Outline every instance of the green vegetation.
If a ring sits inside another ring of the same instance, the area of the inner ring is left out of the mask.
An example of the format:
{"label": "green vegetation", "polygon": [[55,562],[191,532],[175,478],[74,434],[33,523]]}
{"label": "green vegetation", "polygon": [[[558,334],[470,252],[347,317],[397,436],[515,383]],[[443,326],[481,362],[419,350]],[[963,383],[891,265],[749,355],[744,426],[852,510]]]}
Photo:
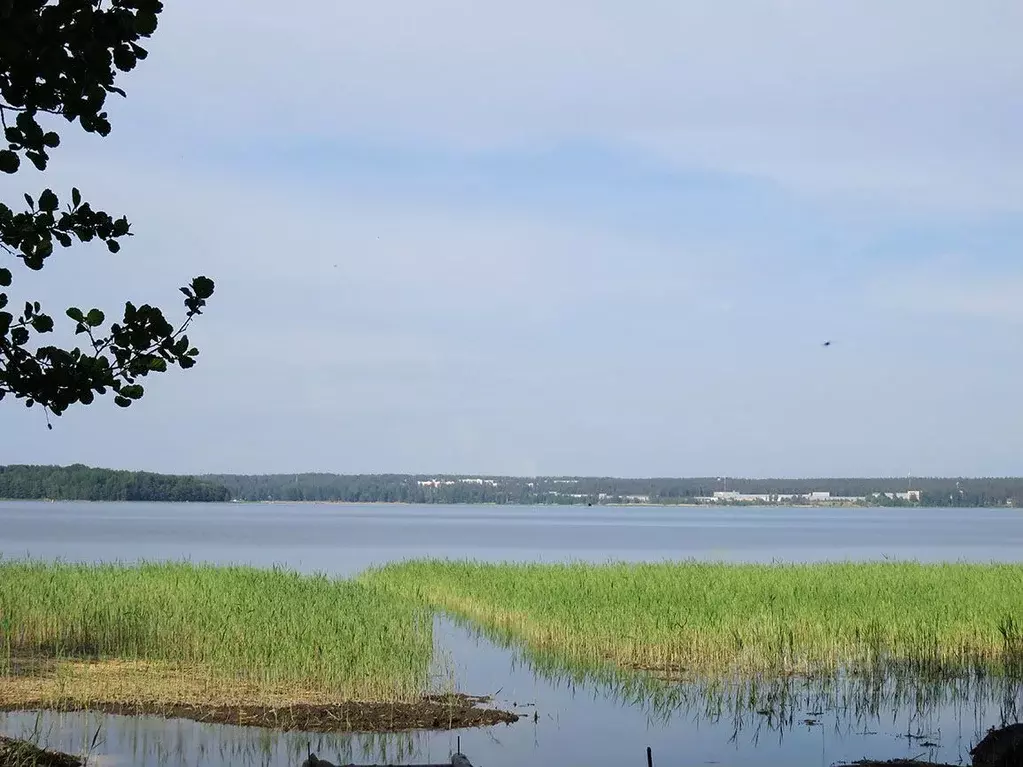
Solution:
{"label": "green vegetation", "polygon": [[[156,306],[125,303],[122,318],[105,328],[106,314],[98,308],[67,307],[63,312],[81,343],[63,348],[46,341],[59,322],[25,290],[17,291],[15,273],[8,264],[39,272],[57,251],[77,244],[102,243],[110,253],[117,253],[132,234],[129,219],[94,209],[75,187],[62,200],[52,189],[35,187],[9,205],[0,200],[0,364],[0,401],[8,395],[58,416],[71,406],[92,404],[96,398],[112,394],[115,405],[126,408],[145,394],[140,380],[152,373],[164,373],[171,367],[192,368],[199,353],[184,333],[214,292],[214,282],[202,275],[180,288],[185,297],[183,318],[173,325]],[[60,129],[77,123],[84,132],[106,137],[112,128],[106,107],[109,94],[127,95],[115,82],[149,56],[143,44],[156,30],[163,7],[161,0],[35,0],[0,4],[0,120],[6,145],[0,145],[0,174],[29,173],[35,185],[38,172],[47,170],[51,152],[61,145]],[[38,282],[29,279],[22,288],[38,289]]]}
{"label": "green vegetation", "polygon": [[82,760],[67,754],[48,751],[42,749],[29,742],[7,738],[0,735],[0,767],[80,767],[84,764]]}
{"label": "green vegetation", "polygon": [[[77,465],[68,467],[50,466],[0,466],[0,498],[42,498],[72,500],[251,501],[445,504],[505,504],[542,505],[655,503],[668,505],[686,503],[711,494],[722,483],[713,479],[644,479],[568,477],[461,477],[457,476],[296,474],[282,475],[206,475],[190,477],[98,469]],[[1023,478],[971,479],[919,479],[912,482],[922,495],[918,504],[882,495],[905,491],[906,479],[797,479],[729,480],[729,487],[746,494],[782,495],[826,491],[837,497],[868,496],[863,505],[986,506],[1023,505]],[[807,503],[796,498],[784,504]]]}
{"label": "green vegetation", "polygon": [[672,676],[820,673],[885,666],[923,669],[1017,668],[1023,657],[1023,566],[895,563],[788,565],[742,565],[698,563],[582,565],[495,565],[466,562],[426,561],[387,566],[369,573],[366,582],[384,584],[511,639],[523,642],[535,653],[553,653],[571,663],[654,670]]}
{"label": "green vegetation", "polygon": [[[541,674],[603,680],[627,697],[677,707],[687,686],[656,687],[634,670],[652,671],[659,679],[700,681],[720,701],[735,693],[734,679],[753,684],[794,674],[841,680],[843,669],[878,686],[891,677],[946,684],[950,679],[1017,678],[1023,668],[1023,565],[881,563],[790,565],[742,565],[695,563],[572,565],[494,565],[469,562],[415,561],[374,569],[352,581],[282,571],[181,564],[101,565],[0,561],[0,673],[4,679],[4,701],[147,701],[212,705],[416,701],[430,690],[433,653],[432,610],[443,610],[501,642],[518,647]],[[758,700],[754,689],[740,695]]]}
{"label": "green vegetation", "polygon": [[[347,475],[309,473],[269,475],[206,475],[201,478],[228,488],[236,499],[250,501],[336,501],[358,503],[382,502],[454,504],[467,503],[522,504],[617,504],[640,503],[669,504],[689,503],[723,489],[726,483],[715,478],[510,477],[505,476],[469,477],[462,475]],[[884,478],[727,479],[727,489],[746,494],[799,495],[824,490],[838,497],[866,497],[865,505],[976,506],[1023,505],[1023,478],[912,478],[912,489],[921,491],[919,505],[882,495],[907,491],[907,478]]]}
{"label": "green vegetation", "polygon": [[152,501],[213,502],[230,500],[230,492],[224,487],[190,477],[162,475],[144,472],[115,471],[76,465],[66,467],[48,466],[0,466],[0,499],[41,499],[107,501]]}
{"label": "green vegetation", "polygon": [[229,702],[244,691],[244,702],[294,697],[376,701],[419,699],[427,689],[433,648],[431,614],[376,585],[274,570],[153,563],[137,566],[51,564],[0,561],[0,669],[13,677],[29,666],[38,666],[36,675],[52,681],[50,696],[125,700],[124,677],[139,677],[134,693],[180,701],[183,685],[190,696]]}

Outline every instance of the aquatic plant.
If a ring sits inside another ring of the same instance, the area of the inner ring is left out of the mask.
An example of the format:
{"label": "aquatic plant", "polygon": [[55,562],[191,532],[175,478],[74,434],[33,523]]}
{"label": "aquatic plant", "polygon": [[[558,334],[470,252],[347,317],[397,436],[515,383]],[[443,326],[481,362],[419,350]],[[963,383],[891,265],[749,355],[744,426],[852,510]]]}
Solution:
{"label": "aquatic plant", "polygon": [[875,668],[888,664],[925,669],[930,673],[981,667],[990,672],[1021,669],[1023,658],[1019,628],[1023,613],[1023,566],[892,562],[800,564],[736,564],[688,562],[645,564],[491,564],[430,559],[391,565],[368,572],[361,582],[382,585],[526,644],[535,651],[552,651],[571,661],[647,670],[681,678],[719,674],[812,674]]}
{"label": "aquatic plant", "polygon": [[[417,699],[428,689],[433,646],[431,612],[378,585],[284,571],[174,563],[130,565],[45,563],[34,561],[0,561],[0,674],[21,675],[30,670],[60,686],[69,674],[76,677],[67,684],[80,691],[83,679],[93,686],[120,686],[119,700],[125,698],[124,684],[134,676],[144,693],[174,699],[186,688],[190,694],[216,700],[229,680],[244,685],[245,700],[259,699],[259,692],[279,691],[283,698],[380,701]],[[161,692],[162,682],[172,688]]]}

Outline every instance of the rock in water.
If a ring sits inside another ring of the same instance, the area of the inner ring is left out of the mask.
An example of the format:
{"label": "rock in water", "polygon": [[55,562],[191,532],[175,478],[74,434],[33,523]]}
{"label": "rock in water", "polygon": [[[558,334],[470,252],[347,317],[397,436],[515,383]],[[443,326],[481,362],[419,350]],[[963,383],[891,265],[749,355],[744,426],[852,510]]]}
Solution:
{"label": "rock in water", "polygon": [[974,767],[1018,767],[1023,764],[1023,724],[1014,724],[998,729],[992,729],[971,751]]}
{"label": "rock in water", "polygon": [[301,767],[336,767],[333,763],[320,759],[314,754],[310,754],[306,760],[302,763]]}
{"label": "rock in water", "polygon": [[459,753],[452,754],[451,761],[452,767],[473,767],[467,757],[463,754]]}

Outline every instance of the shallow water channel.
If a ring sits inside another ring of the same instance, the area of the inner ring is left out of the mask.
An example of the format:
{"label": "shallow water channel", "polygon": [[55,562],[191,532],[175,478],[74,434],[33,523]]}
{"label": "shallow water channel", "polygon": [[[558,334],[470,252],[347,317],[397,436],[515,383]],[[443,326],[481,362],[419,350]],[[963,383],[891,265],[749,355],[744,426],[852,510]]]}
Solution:
{"label": "shallow water channel", "polygon": [[[652,747],[655,765],[825,765],[864,758],[925,757],[950,763],[969,762],[968,750],[989,726],[1015,720],[1023,699],[1021,683],[978,678],[932,682],[911,678],[777,683],[766,679],[738,690],[675,685],[630,686],[627,678],[587,678],[529,659],[514,648],[499,647],[448,620],[438,619],[436,635],[438,663],[449,669],[462,692],[495,695],[495,703],[523,715],[517,724],[481,730],[393,735],[310,735],[148,718],[26,712],[0,715],[0,732],[61,750],[92,753],[94,765],[299,765],[310,746],[319,756],[341,763],[445,762],[457,742],[477,767],[534,765],[645,765],[645,747]],[[744,561],[892,558],[934,561],[1017,561],[1023,558],[1023,514],[1012,510],[598,509],[97,504],[0,503],[0,554],[85,561],[190,558],[194,561],[280,563],[300,569],[350,574],[372,564],[418,556],[454,556],[494,560],[655,560],[690,557]]]}

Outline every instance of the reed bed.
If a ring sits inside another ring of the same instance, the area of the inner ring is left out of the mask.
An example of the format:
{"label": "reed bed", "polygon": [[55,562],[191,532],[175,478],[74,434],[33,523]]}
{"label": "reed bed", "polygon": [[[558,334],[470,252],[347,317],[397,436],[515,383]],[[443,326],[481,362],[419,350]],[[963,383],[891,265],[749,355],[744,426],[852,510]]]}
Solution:
{"label": "reed bed", "polygon": [[881,666],[923,669],[940,673],[979,668],[1020,671],[1023,659],[1023,565],[926,564],[899,562],[755,565],[688,562],[648,564],[494,564],[434,560],[402,563],[373,570],[363,578],[475,623],[492,633],[526,643],[532,652],[554,652],[572,662],[652,670],[668,675],[826,673]]}
{"label": "reed bed", "polygon": [[128,694],[155,694],[159,678],[172,687],[163,696],[195,695],[212,680],[253,702],[264,690],[339,700],[387,701],[418,700],[428,688],[433,646],[431,612],[378,585],[296,574],[280,569],[266,570],[186,564],[88,565],[0,560],[0,688],[31,684],[33,675],[55,680],[63,690],[68,672],[77,670],[79,683],[88,678],[97,686],[138,678]]}

